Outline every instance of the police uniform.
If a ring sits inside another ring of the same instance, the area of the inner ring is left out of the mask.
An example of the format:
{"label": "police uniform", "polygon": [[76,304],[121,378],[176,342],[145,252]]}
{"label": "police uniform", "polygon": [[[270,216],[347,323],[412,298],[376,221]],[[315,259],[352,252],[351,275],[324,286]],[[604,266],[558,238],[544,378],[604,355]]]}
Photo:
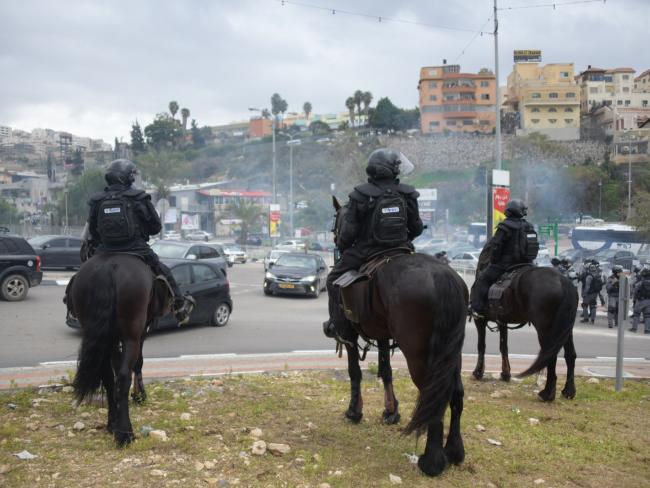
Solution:
{"label": "police uniform", "polygon": [[643,270],[641,273],[640,280],[634,285],[634,296],[635,302],[633,310],[633,320],[632,327],[628,330],[636,332],[640,321],[641,314],[643,314],[645,334],[650,334],[650,270]]}
{"label": "police uniform", "polygon": [[[499,224],[494,235],[486,245],[490,249],[489,264],[478,276],[472,288],[470,297],[472,312],[479,315],[484,314],[487,308],[487,297],[490,286],[497,281],[504,272],[513,266],[520,264],[532,263],[537,256],[539,246],[533,226],[525,220],[526,206],[519,200],[511,200],[506,208],[506,219]],[[529,252],[526,256],[522,252],[521,243],[523,239],[531,247]],[[532,237],[529,243],[528,235]]]}
{"label": "police uniform", "polygon": [[601,290],[604,282],[601,271],[594,266],[594,269],[591,269],[585,273],[583,282],[582,283],[582,305],[583,313],[581,322],[585,323],[589,322],[593,324],[595,322],[597,306],[597,300],[600,296],[601,304],[604,304],[604,299],[601,293]]}
{"label": "police uniform", "polygon": [[621,269],[615,268],[612,273],[607,279],[605,286],[607,294],[607,311],[608,327],[611,328],[618,325],[618,310],[619,288],[619,276]]}
{"label": "police uniform", "polygon": [[[378,149],[370,155],[366,171],[369,177],[368,183],[357,186],[349,196],[344,215],[340,222],[336,242],[337,249],[341,252],[340,258],[328,275],[327,284],[330,320],[323,324],[326,335],[333,337],[333,326],[339,334],[344,337],[347,322],[339,305],[339,290],[333,283],[347,271],[359,269],[372,255],[391,248],[400,247],[413,247],[411,241],[421,234],[424,226],[420,217],[417,199],[419,195],[414,187],[400,183],[396,176],[400,174],[401,154],[387,149]],[[376,228],[384,224],[374,216],[378,203],[387,193],[399,197],[405,204],[405,222],[406,228],[402,230],[402,237],[392,242],[379,242],[376,236],[382,234],[382,229]]]}

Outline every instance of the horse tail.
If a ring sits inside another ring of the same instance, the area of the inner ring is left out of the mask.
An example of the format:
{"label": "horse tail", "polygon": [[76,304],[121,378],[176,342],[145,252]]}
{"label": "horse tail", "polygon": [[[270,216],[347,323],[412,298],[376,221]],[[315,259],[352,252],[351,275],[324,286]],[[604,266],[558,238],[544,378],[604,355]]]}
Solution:
{"label": "horse tail", "polygon": [[541,349],[537,357],[531,366],[516,376],[522,378],[534,374],[547,367],[550,360],[556,356],[571,336],[575,320],[577,308],[577,293],[575,288],[568,278],[564,277],[561,280],[563,297],[555,313],[550,331],[547,340],[541,339]]}
{"label": "horse tail", "polygon": [[467,290],[462,281],[450,276],[444,275],[435,280],[437,293],[435,298],[438,303],[443,305],[434,313],[432,333],[429,340],[428,349],[426,380],[420,389],[416,405],[411,420],[404,430],[405,435],[416,431],[419,436],[429,424],[434,422],[441,421],[452,394],[456,378],[456,368],[460,367],[462,348],[464,339],[467,308]]}
{"label": "horse tail", "polygon": [[76,398],[80,402],[87,396],[94,393],[102,386],[105,368],[110,367],[111,355],[117,344],[118,338],[114,327],[116,314],[116,287],[112,269],[104,269],[102,273],[97,273],[97,278],[91,289],[86,292],[84,297],[85,303],[85,319],[82,325],[82,341],[79,353],[77,371],[73,383]]}

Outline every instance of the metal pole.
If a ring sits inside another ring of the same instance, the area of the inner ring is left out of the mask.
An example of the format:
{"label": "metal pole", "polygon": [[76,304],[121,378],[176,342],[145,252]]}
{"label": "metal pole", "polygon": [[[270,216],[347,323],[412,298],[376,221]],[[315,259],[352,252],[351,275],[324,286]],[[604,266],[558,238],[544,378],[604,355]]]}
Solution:
{"label": "metal pole", "polygon": [[289,146],[290,154],[290,166],[289,170],[290,180],[290,207],[289,211],[290,215],[290,220],[291,238],[295,237],[294,224],[294,197],[293,174],[293,144]]}
{"label": "metal pole", "polygon": [[620,391],[622,389],[623,381],[623,353],[625,322],[627,321],[629,313],[629,280],[627,275],[622,274],[619,280],[619,292],[617,317],[618,321],[617,342],[616,369],[616,380],[615,387],[616,391]]}
{"label": "metal pole", "polygon": [[600,180],[598,185],[599,187],[599,210],[598,217],[601,218],[602,210],[602,180]]}
{"label": "metal pole", "polygon": [[65,196],[65,227],[64,234],[68,233],[69,224],[68,215],[68,193],[67,188],[64,192]]}
{"label": "metal pole", "polygon": [[272,124],[272,181],[273,203],[275,204],[277,203],[276,180],[276,133],[275,135],[276,129],[276,115],[273,115]]}
{"label": "metal pole", "polygon": [[631,140],[632,139],[628,138],[628,199],[627,220],[631,219],[631,187],[632,183],[631,164]]}
{"label": "metal pole", "polygon": [[498,47],[498,33],[497,4],[497,0],[494,0],[494,40],[495,62],[496,95],[495,106],[496,119],[495,140],[495,147],[496,169],[502,169],[501,140],[500,104],[499,68]]}

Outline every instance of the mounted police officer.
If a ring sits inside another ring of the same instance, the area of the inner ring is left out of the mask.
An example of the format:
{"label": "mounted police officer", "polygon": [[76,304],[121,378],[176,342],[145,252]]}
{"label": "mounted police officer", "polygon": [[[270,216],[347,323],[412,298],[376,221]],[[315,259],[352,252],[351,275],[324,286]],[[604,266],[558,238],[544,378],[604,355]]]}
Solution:
{"label": "mounted police officer", "polygon": [[111,162],[105,174],[105,179],[108,185],[103,191],[92,196],[88,203],[90,207],[86,248],[93,249],[97,252],[123,252],[140,256],[151,268],[155,275],[164,275],[174,292],[174,309],[176,318],[180,324],[189,320],[189,312],[194,301],[191,297],[182,295],[170,270],[162,263],[147,243],[151,235],[158,234],[162,228],[160,219],[151,201],[151,197],[145,191],[131,187],[138,172],[133,162],[125,159],[118,159]]}
{"label": "mounted police officer", "polygon": [[337,248],[342,254],[327,277],[327,288],[329,296],[329,320],[323,324],[325,336],[334,337],[338,331],[340,335],[347,323],[339,304],[339,290],[333,283],[348,270],[357,270],[373,255],[382,251],[399,247],[406,247],[413,249],[412,241],[422,233],[424,227],[420,218],[417,199],[419,195],[414,187],[400,183],[398,176],[409,174],[413,169],[413,165],[403,154],[383,147],[371,152],[366,170],[368,177],[368,183],[357,186],[349,196],[345,215],[341,220],[336,243]]}
{"label": "mounted police officer", "polygon": [[538,253],[539,245],[534,227],[524,218],[527,214],[527,208],[523,201],[514,199],[507,203],[505,211],[506,219],[499,224],[494,235],[485,246],[489,246],[489,264],[478,276],[472,288],[470,300],[472,313],[476,316],[483,317],[487,311],[487,297],[490,286],[497,281],[502,274],[508,269],[519,264],[532,264]]}
{"label": "mounted police officer", "polygon": [[596,316],[597,304],[597,300],[599,297],[602,305],[605,303],[601,291],[605,282],[602,275],[602,272],[597,261],[593,261],[588,266],[584,274],[581,293],[582,299],[582,308],[583,310],[581,322],[594,324]]}
{"label": "mounted police officer", "polygon": [[644,334],[650,334],[650,269],[645,268],[640,271],[640,278],[634,287],[634,295],[635,303],[633,311],[633,321],[632,326],[629,330],[633,332],[637,331],[640,320],[640,315],[643,314],[644,322]]}
{"label": "mounted police officer", "polygon": [[621,265],[615,265],[612,269],[612,274],[607,279],[605,286],[608,298],[607,301],[608,306],[607,311],[608,327],[611,328],[618,325],[618,302],[620,285],[619,284],[620,274],[624,271]]}

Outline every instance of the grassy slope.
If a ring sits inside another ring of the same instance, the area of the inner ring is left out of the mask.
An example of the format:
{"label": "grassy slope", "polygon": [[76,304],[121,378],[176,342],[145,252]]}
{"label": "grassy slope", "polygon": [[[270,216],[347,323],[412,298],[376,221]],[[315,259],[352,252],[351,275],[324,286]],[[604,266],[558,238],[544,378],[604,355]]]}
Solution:
{"label": "grassy slope", "polygon": [[[533,486],[536,479],[545,479],[543,486],[648,486],[650,482],[650,382],[626,381],[624,393],[614,394],[611,381],[594,385],[578,380],[578,398],[574,401],[559,400],[549,405],[536,401],[533,381],[510,385],[490,381],[479,383],[466,378],[465,411],[461,422],[468,459],[461,467],[452,467],[436,482],[422,476],[408,461],[404,454],[423,451],[424,438],[416,445],[415,437],[402,437],[398,427],[381,425],[383,388],[373,377],[364,381],[365,418],[359,426],[344,423],[342,413],[347,405],[349,387],[345,373],[337,372],[234,377],[211,381],[157,383],[149,385],[149,404],[132,408],[132,419],[137,432],[143,424],[166,430],[171,440],[163,444],[141,436],[129,449],[117,450],[103,428],[106,414],[96,406],[85,405],[73,410],[69,393],[40,394],[25,391],[0,395],[0,468],[0,485],[15,487],[48,486],[207,486],[219,479],[238,480],[241,486],[316,486],[323,481],[339,487],[389,486],[389,473],[401,476],[405,486],[470,487],[495,485],[501,487]],[[284,456],[241,457],[241,451],[249,453],[252,441],[248,429],[255,427],[263,429],[262,440],[291,444],[292,452]],[[396,389],[405,422],[414,404],[415,390],[407,376],[397,374]],[[31,461],[20,461],[11,454],[26,449],[40,457]],[[73,424],[82,419],[87,428],[71,437]],[[490,398],[495,389],[510,391],[508,398]],[[214,461],[215,466],[197,471],[196,462]],[[48,402],[34,408],[32,398],[43,397]],[[182,411],[193,415],[188,423],[179,420]],[[500,448],[488,444],[487,437],[502,441]],[[165,477],[152,476],[153,469],[165,470]],[[530,426],[528,417],[539,418],[540,425]],[[479,433],[475,424],[482,424],[488,430]],[[17,403],[17,410],[8,410],[7,403]]]}

